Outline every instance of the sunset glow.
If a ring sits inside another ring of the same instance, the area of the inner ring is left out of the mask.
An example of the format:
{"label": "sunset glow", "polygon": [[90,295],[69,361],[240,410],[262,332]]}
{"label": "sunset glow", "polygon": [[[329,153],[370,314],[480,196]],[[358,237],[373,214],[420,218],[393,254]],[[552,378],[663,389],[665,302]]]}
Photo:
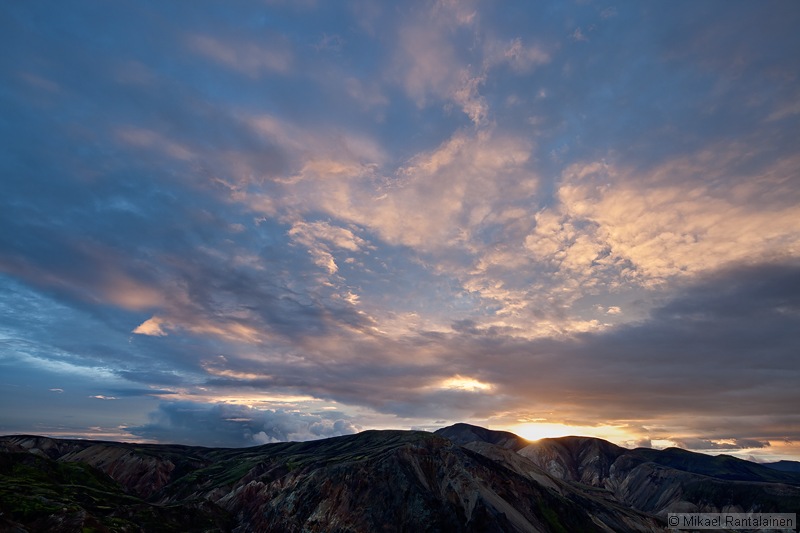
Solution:
{"label": "sunset glow", "polygon": [[525,423],[510,426],[506,429],[528,440],[538,440],[544,438],[554,438],[568,436],[589,436],[601,438],[612,442],[621,443],[635,440],[635,435],[625,431],[624,429],[608,426],[573,426],[556,423]]}

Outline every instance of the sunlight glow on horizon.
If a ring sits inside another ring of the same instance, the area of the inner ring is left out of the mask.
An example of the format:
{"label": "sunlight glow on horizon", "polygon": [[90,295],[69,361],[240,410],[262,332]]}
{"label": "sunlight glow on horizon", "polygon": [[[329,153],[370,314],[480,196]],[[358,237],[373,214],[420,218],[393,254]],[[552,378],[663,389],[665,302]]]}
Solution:
{"label": "sunlight glow on horizon", "polygon": [[574,426],[557,423],[544,422],[540,423],[524,423],[508,426],[508,430],[528,440],[534,441],[546,438],[556,438],[568,436],[584,436],[598,438],[610,441],[616,443],[633,441],[637,440],[636,436],[619,427],[611,426]]}

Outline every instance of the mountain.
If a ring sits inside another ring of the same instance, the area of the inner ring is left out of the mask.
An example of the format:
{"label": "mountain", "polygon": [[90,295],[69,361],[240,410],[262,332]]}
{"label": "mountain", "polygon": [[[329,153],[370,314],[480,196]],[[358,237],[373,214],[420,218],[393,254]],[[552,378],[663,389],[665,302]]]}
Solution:
{"label": "mountain", "polygon": [[0,437],[0,531],[102,532],[167,531],[365,532],[370,531],[456,532],[499,531],[549,532],[566,531],[640,532],[665,531],[665,512],[720,509],[796,512],[800,509],[800,477],[744,461],[745,465],[700,454],[686,456],[671,450],[628,450],[599,439],[569,437],[529,442],[511,433],[460,424],[431,433],[415,431],[366,431],[358,434],[308,442],[271,444],[241,449],[74,440],[31,436]]}
{"label": "mountain", "polygon": [[759,464],[724,455],[711,456],[675,448],[660,450],[640,448],[629,450],[600,439],[585,437],[563,437],[554,439],[541,439],[519,450],[519,454],[527,458],[555,477],[577,484],[605,490],[610,498],[639,510],[663,516],[671,512],[800,512],[800,475],[776,471]]}
{"label": "mountain", "polygon": [[604,440],[595,438],[575,437],[565,437],[557,439],[544,439],[531,443],[519,450],[520,454],[530,459],[557,477],[593,486],[601,486],[603,480],[609,477],[611,467],[620,456],[624,455],[627,450]]}
{"label": "mountain", "polygon": [[511,450],[481,442],[486,450],[476,451],[435,434],[407,431],[367,431],[354,435],[301,443],[281,443],[243,449],[215,449],[184,446],[132,444],[16,436],[0,438],[0,521],[0,527],[22,531],[374,531],[383,530],[416,531],[661,531],[661,520],[593,496],[556,479]]}
{"label": "mountain", "polygon": [[490,430],[485,428],[464,423],[458,423],[438,430],[434,433],[448,439],[457,444],[466,444],[472,442],[484,442],[516,451],[528,445],[529,441],[520,437],[513,433],[505,431]]}
{"label": "mountain", "polygon": [[761,463],[765,466],[772,469],[781,471],[785,472],[789,472],[800,473],[800,462],[796,461],[781,460],[776,462],[768,463]]}
{"label": "mountain", "polygon": [[728,480],[783,483],[800,485],[800,476],[790,473],[786,473],[772,469],[764,465],[726,455],[710,456],[677,448],[669,448],[662,450],[656,450],[641,448],[636,450],[636,454],[649,461],[676,469]]}

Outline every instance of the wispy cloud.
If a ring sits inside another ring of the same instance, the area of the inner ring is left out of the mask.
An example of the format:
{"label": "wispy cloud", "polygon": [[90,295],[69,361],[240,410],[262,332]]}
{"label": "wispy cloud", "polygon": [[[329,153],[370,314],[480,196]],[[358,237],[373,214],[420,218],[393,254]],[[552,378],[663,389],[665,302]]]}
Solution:
{"label": "wispy cloud", "polygon": [[288,44],[278,37],[273,38],[268,44],[217,39],[207,35],[191,35],[186,38],[187,45],[190,49],[232,69],[254,77],[270,72],[285,73],[290,69],[292,61],[292,55]]}

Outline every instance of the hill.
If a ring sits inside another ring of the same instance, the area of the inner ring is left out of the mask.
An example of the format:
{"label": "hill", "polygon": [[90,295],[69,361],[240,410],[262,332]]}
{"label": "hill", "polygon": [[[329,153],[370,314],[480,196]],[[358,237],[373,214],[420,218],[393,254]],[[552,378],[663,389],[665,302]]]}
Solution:
{"label": "hill", "polygon": [[95,531],[282,531],[420,531],[515,531],[546,532],[569,531],[664,531],[664,513],[677,510],[751,510],[795,512],[800,508],[798,476],[751,463],[669,450],[628,450],[599,439],[571,437],[530,442],[511,433],[459,424],[432,433],[415,431],[366,431],[358,434],[315,441],[281,443],[238,449],[75,440],[30,436],[0,436],[0,530],[72,532]]}
{"label": "hill", "polygon": [[[517,454],[526,458],[553,477],[605,496],[609,500],[628,505],[638,510],[664,517],[670,512],[800,512],[800,474],[793,472],[784,472],[756,463],[724,455],[714,456],[673,448],[662,450],[641,448],[629,450],[598,438],[569,436],[528,442],[526,446],[517,449]],[[506,432],[495,432],[484,429],[485,433],[473,430],[471,442],[491,443],[499,440],[506,441]],[[447,434],[451,428],[444,428],[436,433]]]}

